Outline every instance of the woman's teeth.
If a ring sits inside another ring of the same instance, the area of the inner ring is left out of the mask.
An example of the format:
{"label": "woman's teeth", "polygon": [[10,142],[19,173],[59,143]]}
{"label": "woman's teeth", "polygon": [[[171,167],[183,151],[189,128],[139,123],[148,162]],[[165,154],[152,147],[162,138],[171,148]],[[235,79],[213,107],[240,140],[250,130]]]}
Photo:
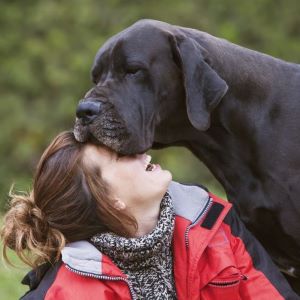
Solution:
{"label": "woman's teeth", "polygon": [[152,157],[150,155],[146,155],[145,162],[146,167],[148,164],[150,164]]}

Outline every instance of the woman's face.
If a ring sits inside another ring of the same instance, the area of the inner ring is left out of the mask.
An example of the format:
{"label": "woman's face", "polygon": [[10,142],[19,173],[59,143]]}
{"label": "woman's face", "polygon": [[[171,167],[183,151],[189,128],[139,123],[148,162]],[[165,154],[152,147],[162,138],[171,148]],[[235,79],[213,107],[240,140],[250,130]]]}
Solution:
{"label": "woman's face", "polygon": [[98,165],[101,171],[102,177],[109,185],[114,197],[124,202],[126,207],[130,208],[135,206],[162,198],[165,193],[172,178],[170,171],[162,170],[159,165],[152,165],[152,171],[146,170],[151,158],[148,154],[141,154],[133,156],[127,156],[119,157],[116,153],[111,151],[103,146],[87,145],[84,152],[84,161],[89,164]]}

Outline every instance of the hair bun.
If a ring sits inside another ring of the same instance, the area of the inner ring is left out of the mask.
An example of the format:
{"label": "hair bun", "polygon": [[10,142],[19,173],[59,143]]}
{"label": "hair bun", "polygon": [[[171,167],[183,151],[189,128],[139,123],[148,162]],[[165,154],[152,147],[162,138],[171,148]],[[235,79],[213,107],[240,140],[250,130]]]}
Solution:
{"label": "hair bun", "polygon": [[31,252],[42,261],[48,260],[52,258],[58,259],[57,246],[63,247],[65,243],[65,240],[63,235],[55,229],[50,227],[45,216],[40,208],[35,203],[33,193],[14,194],[10,191],[9,196],[11,197],[10,208],[4,218],[4,222],[1,232],[1,236],[4,245],[3,252],[4,257],[8,262],[9,260],[6,253],[6,247],[7,247],[15,251],[22,260],[29,265],[34,266],[32,263],[32,257],[28,256],[24,250],[28,250]]}
{"label": "hair bun", "polygon": [[38,233],[41,229],[43,232],[46,228],[46,223],[43,219],[43,217],[40,209],[35,205],[32,193],[28,194],[24,193],[20,194],[13,194],[11,190],[8,195],[11,197],[10,208],[4,219],[4,225],[2,231],[2,236],[4,240],[7,240],[8,247],[14,250],[18,249],[26,249],[27,247],[25,240],[30,236],[35,238],[39,235]]}
{"label": "hair bun", "polygon": [[21,194],[17,195],[10,193],[10,197],[12,197],[10,208],[10,213],[14,219],[15,223],[15,226],[24,231],[24,232],[29,231],[36,236],[38,232],[43,232],[44,235],[48,229],[48,224],[46,219],[40,208],[35,205],[33,193],[27,194]]}

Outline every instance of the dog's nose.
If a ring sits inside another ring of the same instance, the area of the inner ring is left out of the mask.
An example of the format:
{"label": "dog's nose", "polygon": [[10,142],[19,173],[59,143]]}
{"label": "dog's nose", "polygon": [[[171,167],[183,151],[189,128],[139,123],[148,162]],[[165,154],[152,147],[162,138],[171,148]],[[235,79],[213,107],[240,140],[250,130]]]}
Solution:
{"label": "dog's nose", "polygon": [[84,124],[88,124],[92,122],[97,116],[100,112],[101,104],[100,102],[90,101],[84,101],[79,104],[76,110],[76,117],[82,120]]}

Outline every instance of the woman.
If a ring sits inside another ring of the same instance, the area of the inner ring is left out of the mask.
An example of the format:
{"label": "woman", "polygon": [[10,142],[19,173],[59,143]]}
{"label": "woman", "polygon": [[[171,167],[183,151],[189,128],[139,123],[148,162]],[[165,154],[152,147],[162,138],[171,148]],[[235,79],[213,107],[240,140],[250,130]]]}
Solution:
{"label": "woman", "polygon": [[29,195],[12,195],[11,206],[5,217],[1,234],[3,241],[5,259],[7,247],[13,249],[23,261],[34,268],[22,281],[31,288],[22,299],[194,299],[268,299],[298,299],[258,242],[247,231],[234,213],[230,204],[219,199],[202,188],[171,182],[171,173],[150,162],[151,157],[145,154],[121,157],[102,146],[77,143],[70,131],[57,136],[44,153],[37,168],[32,191]]}

